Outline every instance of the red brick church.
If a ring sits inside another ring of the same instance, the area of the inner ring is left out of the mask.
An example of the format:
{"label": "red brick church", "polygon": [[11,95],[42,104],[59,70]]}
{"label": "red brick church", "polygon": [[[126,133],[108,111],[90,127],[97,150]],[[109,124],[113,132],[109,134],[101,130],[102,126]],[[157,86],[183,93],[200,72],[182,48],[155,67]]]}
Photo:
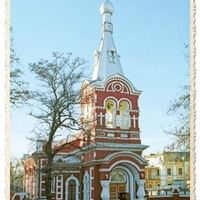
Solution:
{"label": "red brick church", "polygon": [[[111,17],[113,13],[113,5],[107,0],[101,5],[100,10],[103,19],[101,37],[101,41],[99,49],[95,51],[95,59],[93,75],[91,79],[84,82],[82,88],[81,115],[81,121],[87,122],[87,131],[80,133],[70,140],[71,146],[62,149],[54,158],[52,186],[52,194],[54,194],[56,200],[117,200],[120,192],[128,195],[130,200],[144,200],[145,193],[144,186],[145,177],[144,168],[147,164],[141,153],[147,146],[141,144],[139,121],[139,109],[138,102],[141,91],[137,90],[125,76],[120,63],[120,57],[117,52],[113,39],[113,25],[111,21]],[[38,150],[25,160],[24,165],[25,170],[24,183],[25,191],[28,195],[30,199],[45,199],[45,176],[44,169],[46,160],[44,152]]]}

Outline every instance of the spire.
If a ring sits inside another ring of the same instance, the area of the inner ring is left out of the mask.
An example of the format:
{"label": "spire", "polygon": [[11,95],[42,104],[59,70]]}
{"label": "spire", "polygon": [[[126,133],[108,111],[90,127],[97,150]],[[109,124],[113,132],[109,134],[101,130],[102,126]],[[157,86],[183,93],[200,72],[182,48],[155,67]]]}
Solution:
{"label": "spire", "polygon": [[103,19],[101,37],[101,41],[99,49],[95,51],[94,56],[95,63],[94,64],[94,69],[93,73],[92,80],[99,80],[104,82],[106,78],[107,78],[112,75],[119,74],[123,75],[122,67],[121,66],[119,56],[116,49],[113,39],[112,35],[113,31],[113,25],[111,21],[111,17],[114,11],[113,6],[109,0],[107,0],[101,5],[100,10],[100,12],[102,16]]}

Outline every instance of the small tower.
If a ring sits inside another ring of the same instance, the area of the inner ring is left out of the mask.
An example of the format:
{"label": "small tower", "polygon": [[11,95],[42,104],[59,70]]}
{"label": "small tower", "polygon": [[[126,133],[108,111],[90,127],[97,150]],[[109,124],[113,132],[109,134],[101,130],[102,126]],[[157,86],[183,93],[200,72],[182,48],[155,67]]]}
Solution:
{"label": "small tower", "polygon": [[115,143],[127,143],[140,144],[139,113],[138,99],[141,91],[136,90],[128,79],[124,75],[121,65],[119,56],[113,40],[113,25],[111,21],[111,17],[114,9],[111,3],[108,0],[100,6],[100,10],[103,20],[101,34],[101,40],[99,49],[95,51],[94,60],[95,60],[92,80],[86,81],[85,82],[82,87],[83,96],[82,101],[82,117],[83,121],[94,122],[95,132],[92,138],[93,142],[102,142],[110,142],[114,140]]}
{"label": "small tower", "polygon": [[101,41],[99,49],[95,51],[94,57],[95,57],[94,69],[92,77],[92,80],[97,80],[103,82],[110,76],[113,75],[118,74],[116,73],[123,75],[123,71],[120,62],[120,58],[117,52],[113,39],[112,35],[113,33],[113,25],[111,21],[111,17],[113,13],[114,10],[112,4],[108,1],[105,2],[105,3],[101,5],[100,10],[103,20],[102,24],[101,37]]}

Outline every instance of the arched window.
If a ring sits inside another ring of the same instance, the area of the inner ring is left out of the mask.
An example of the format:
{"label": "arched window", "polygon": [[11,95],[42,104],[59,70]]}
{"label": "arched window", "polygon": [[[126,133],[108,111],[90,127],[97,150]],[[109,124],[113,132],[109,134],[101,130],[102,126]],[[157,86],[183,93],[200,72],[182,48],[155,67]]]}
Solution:
{"label": "arched window", "polygon": [[106,127],[110,128],[114,128],[115,127],[115,123],[116,109],[116,103],[113,99],[110,99],[106,100],[105,106],[106,108]]}
{"label": "arched window", "polygon": [[113,49],[108,51],[108,56],[110,63],[115,63],[116,55],[116,51]]}
{"label": "arched window", "polygon": [[112,172],[111,177],[111,178],[110,182],[113,183],[126,183],[127,182],[126,178],[127,179],[124,173],[120,171],[117,170],[117,171]]}
{"label": "arched window", "polygon": [[76,200],[76,184],[75,180],[71,179],[68,184],[68,200]]}
{"label": "arched window", "polygon": [[78,200],[79,198],[79,181],[75,176],[71,175],[66,181],[66,200]]}
{"label": "arched window", "polygon": [[128,129],[130,126],[130,115],[129,113],[130,107],[129,103],[125,100],[122,100],[119,105],[120,115],[120,128],[124,129]]}

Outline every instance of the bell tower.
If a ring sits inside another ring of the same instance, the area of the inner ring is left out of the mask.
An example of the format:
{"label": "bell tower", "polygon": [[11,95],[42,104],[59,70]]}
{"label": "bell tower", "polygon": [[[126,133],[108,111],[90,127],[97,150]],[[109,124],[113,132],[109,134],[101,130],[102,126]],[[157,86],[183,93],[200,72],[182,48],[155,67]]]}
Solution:
{"label": "bell tower", "polygon": [[82,102],[81,107],[82,119],[88,127],[90,123],[90,138],[87,140],[97,143],[108,143],[141,144],[139,122],[139,110],[138,101],[141,91],[137,90],[132,84],[124,75],[121,65],[119,56],[113,40],[113,25],[111,19],[114,10],[112,5],[108,0],[101,5],[100,10],[102,17],[101,40],[99,49],[96,50],[94,56],[94,68],[92,78],[91,80],[85,81],[82,87]]}
{"label": "bell tower", "polygon": [[[90,199],[98,200],[100,196],[102,200],[117,199],[119,191],[124,192],[129,196],[131,200],[135,199],[144,200],[145,193],[144,188],[144,183],[145,177],[144,168],[147,164],[146,160],[142,157],[142,153],[148,146],[141,144],[139,120],[139,107],[138,102],[141,91],[137,90],[125,76],[120,62],[120,58],[113,40],[113,28],[112,17],[114,10],[112,4],[107,0],[100,6],[100,12],[102,16],[101,38],[99,47],[94,54],[94,66],[92,78],[84,82],[82,86],[81,113],[81,119],[83,123],[83,147],[84,151],[81,155],[81,159],[84,165],[84,180],[87,180],[88,174],[90,174],[91,189],[89,194],[86,186],[84,190],[86,194],[90,195]],[[124,182],[116,182],[115,177],[124,176]],[[88,184],[85,181],[85,185],[90,185]]]}

